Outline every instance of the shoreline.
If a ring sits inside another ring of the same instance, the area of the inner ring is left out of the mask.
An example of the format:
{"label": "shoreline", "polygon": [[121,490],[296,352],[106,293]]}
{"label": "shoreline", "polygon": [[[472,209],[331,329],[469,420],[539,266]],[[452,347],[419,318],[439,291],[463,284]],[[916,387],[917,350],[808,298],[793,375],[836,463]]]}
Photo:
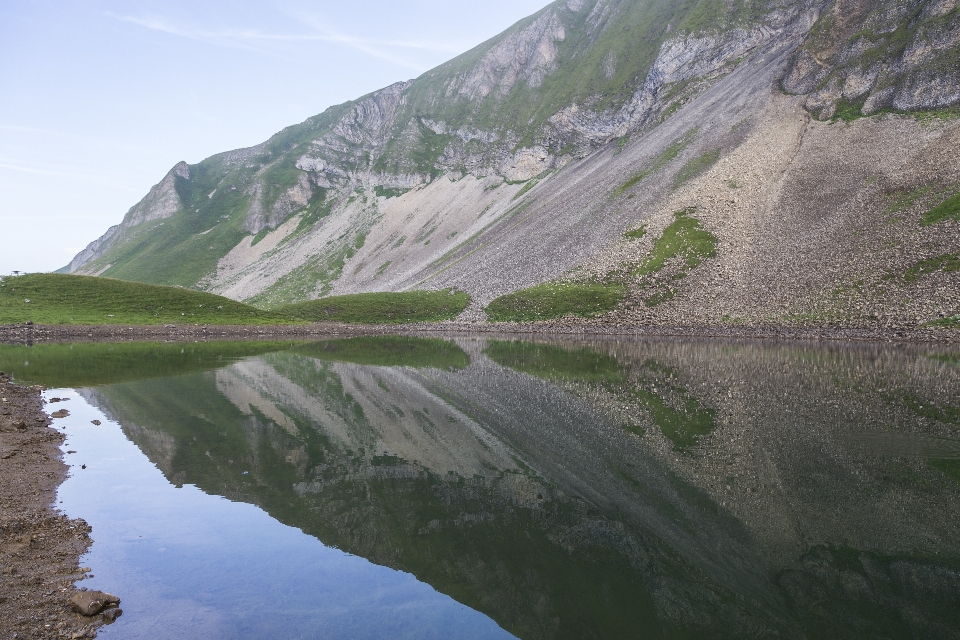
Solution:
{"label": "shoreline", "polygon": [[430,333],[465,334],[491,334],[529,336],[600,336],[642,338],[649,337],[824,341],[837,342],[874,342],[920,344],[960,344],[960,329],[918,326],[900,327],[752,325],[735,326],[695,325],[686,326],[638,325],[615,325],[565,320],[529,323],[479,323],[448,321],[435,323],[385,324],[345,324],[323,323],[296,325],[48,325],[0,324],[0,343],[25,344],[52,342],[172,341],[215,340],[313,339]]}
{"label": "shoreline", "polygon": [[94,638],[97,629],[105,623],[102,615],[86,617],[72,611],[68,601],[81,590],[74,583],[83,580],[87,574],[80,566],[80,558],[92,543],[90,526],[82,519],[72,519],[57,510],[55,504],[57,490],[69,473],[60,446],[65,439],[64,434],[53,427],[53,419],[44,412],[41,386],[23,386],[12,383],[9,375],[0,372],[0,492],[0,636],[6,638]]}

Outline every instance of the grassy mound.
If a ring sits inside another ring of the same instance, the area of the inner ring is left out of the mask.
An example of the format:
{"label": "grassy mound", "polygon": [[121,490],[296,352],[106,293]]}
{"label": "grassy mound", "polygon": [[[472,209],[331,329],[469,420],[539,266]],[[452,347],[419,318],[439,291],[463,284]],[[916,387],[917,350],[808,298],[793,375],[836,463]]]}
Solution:
{"label": "grassy mound", "polygon": [[559,318],[569,315],[575,315],[583,317],[593,317],[613,310],[626,294],[626,286],[614,284],[598,284],[545,283],[496,298],[484,310],[491,321],[533,321]]}
{"label": "grassy mound", "polygon": [[151,325],[169,323],[190,323],[231,325],[296,323],[297,319],[275,312],[267,312],[227,298],[189,289],[144,284],[99,277],[59,274],[29,274],[15,277],[5,277],[0,284],[0,323],[18,323],[30,321],[39,324],[114,324]]}
{"label": "grassy mound", "polygon": [[470,294],[449,290],[433,291],[379,292],[328,297],[279,307],[276,312],[314,321],[379,324],[393,324],[419,322],[435,322],[454,318],[466,308],[470,301]]}

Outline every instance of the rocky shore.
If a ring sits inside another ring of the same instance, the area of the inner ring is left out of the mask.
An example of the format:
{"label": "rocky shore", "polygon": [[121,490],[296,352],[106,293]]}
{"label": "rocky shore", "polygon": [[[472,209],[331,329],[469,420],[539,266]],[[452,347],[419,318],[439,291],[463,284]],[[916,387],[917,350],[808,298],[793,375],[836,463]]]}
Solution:
{"label": "rocky shore", "polygon": [[[57,489],[67,474],[67,467],[62,460],[59,447],[65,436],[52,427],[52,418],[44,413],[40,387],[26,387],[13,384],[8,375],[0,373],[0,519],[0,637],[21,639],[94,638],[97,628],[105,624],[104,613],[85,616],[74,611],[72,603],[91,593],[73,584],[85,578],[89,569],[80,568],[79,559],[91,544],[90,527],[81,519],[72,519],[53,508]],[[114,620],[119,611],[115,609],[107,617]]]}
{"label": "rocky shore", "polygon": [[454,321],[389,325],[333,324],[238,326],[189,324],[145,326],[105,325],[32,325],[16,324],[0,325],[0,343],[27,344],[46,342],[70,342],[139,340],[158,341],[320,339],[366,335],[404,334],[425,332],[551,335],[599,335],[649,337],[708,337],[742,339],[855,341],[960,344],[960,330],[934,326],[887,326],[877,327],[838,323],[812,326],[772,324],[742,325],[721,325],[699,324],[667,326],[604,323],[601,319],[565,319],[527,323],[509,322],[494,323]]}

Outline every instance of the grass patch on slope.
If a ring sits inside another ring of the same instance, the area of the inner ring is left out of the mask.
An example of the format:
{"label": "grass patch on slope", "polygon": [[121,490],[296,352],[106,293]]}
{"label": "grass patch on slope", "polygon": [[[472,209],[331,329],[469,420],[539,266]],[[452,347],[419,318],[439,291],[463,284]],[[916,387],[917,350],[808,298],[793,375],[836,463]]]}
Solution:
{"label": "grass patch on slope", "polygon": [[223,297],[189,289],[137,283],[100,277],[59,274],[29,274],[20,276],[3,278],[0,288],[0,323],[15,323],[31,321],[40,324],[115,324],[148,325],[171,323],[187,323],[233,325],[256,324],[296,324],[297,319],[281,313],[269,312]]}
{"label": "grass patch on slope", "polygon": [[705,259],[716,256],[717,237],[705,229],[700,221],[689,216],[696,210],[689,208],[674,213],[675,221],[666,228],[660,238],[655,241],[651,253],[637,268],[634,273],[641,276],[653,274],[661,270],[670,258],[679,258],[688,269],[696,268]]}
{"label": "grass patch on slope", "polygon": [[18,383],[39,384],[49,387],[88,387],[147,379],[182,375],[221,368],[246,357],[272,352],[288,348],[297,343],[286,341],[220,341],[215,342],[181,343],[143,342],[119,343],[37,344],[30,347],[21,345],[0,345],[0,370],[11,373]]}
{"label": "grass patch on slope", "polygon": [[435,368],[449,370],[461,370],[470,364],[469,356],[458,346],[449,340],[420,338],[403,336],[376,336],[374,337],[359,337],[318,342],[306,344],[293,349],[296,353],[327,361],[345,362],[362,365],[375,366],[404,366],[416,368]]}
{"label": "grass patch on slope", "polygon": [[[675,221],[666,228],[660,238],[656,239],[651,252],[634,271],[634,275],[640,277],[641,285],[653,286],[653,291],[643,299],[646,305],[652,307],[672,299],[678,290],[671,284],[686,277],[688,271],[698,267],[705,259],[715,257],[718,240],[716,236],[705,229],[700,221],[690,216],[695,210],[693,207],[675,212]],[[668,279],[653,278],[669,264],[674,271]]]}
{"label": "grass patch on slope", "polygon": [[936,272],[941,270],[948,273],[960,270],[960,253],[946,254],[919,261],[905,271],[904,278],[905,282],[912,282],[927,274]]}
{"label": "grass patch on slope", "polygon": [[485,312],[491,321],[532,321],[553,319],[571,315],[586,317],[593,317],[613,310],[626,294],[626,286],[617,284],[590,283],[586,284],[562,283],[545,283],[499,297],[487,305]]}
{"label": "grass patch on slope", "polygon": [[923,226],[928,226],[949,220],[956,221],[960,220],[960,193],[957,193],[923,214],[920,224]]}
{"label": "grass patch on slope", "polygon": [[690,160],[681,167],[674,178],[674,188],[678,187],[687,181],[702,173],[715,164],[720,158],[721,148],[714,148],[701,155]]}
{"label": "grass patch on slope", "polygon": [[469,294],[446,289],[437,291],[378,292],[336,296],[291,304],[278,308],[277,312],[314,321],[377,324],[393,324],[417,322],[435,322],[454,318],[466,308],[471,300]]}
{"label": "grass patch on slope", "polygon": [[613,196],[615,199],[650,175],[662,169],[679,155],[693,140],[697,136],[698,129],[694,128],[685,134],[657,156],[648,167],[633,176],[614,191]]}

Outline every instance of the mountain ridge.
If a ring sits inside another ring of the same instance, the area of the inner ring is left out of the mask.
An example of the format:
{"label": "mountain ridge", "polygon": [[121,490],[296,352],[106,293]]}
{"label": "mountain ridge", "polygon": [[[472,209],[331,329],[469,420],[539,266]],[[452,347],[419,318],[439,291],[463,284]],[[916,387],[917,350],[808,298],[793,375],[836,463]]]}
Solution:
{"label": "mountain ridge", "polygon": [[[772,109],[784,117],[827,121],[960,104],[960,84],[954,52],[960,44],[960,21],[955,0],[931,0],[899,6],[889,2],[687,2],[676,5],[660,0],[556,1],[492,39],[411,81],[397,83],[287,128],[258,146],[219,154],[167,176],[123,220],[72,260],[69,271],[196,287],[268,307],[331,294],[457,286],[475,295],[472,317],[493,297],[555,278],[572,276],[577,266],[588,271],[617,245],[620,233],[650,217],[677,190],[673,174],[699,157],[685,182],[696,187],[716,163],[737,150]],[[943,172],[916,177],[942,191],[953,189],[956,163],[948,160]],[[643,162],[655,165],[625,200],[610,197]],[[569,185],[586,179],[593,197],[587,201]],[[900,115],[875,115],[895,129]],[[801,315],[812,310],[812,300],[794,303]],[[936,314],[960,314],[951,301]],[[661,154],[686,140],[667,162]],[[581,201],[582,212],[568,210],[570,201]],[[531,215],[542,219],[540,226],[530,226]]]}

